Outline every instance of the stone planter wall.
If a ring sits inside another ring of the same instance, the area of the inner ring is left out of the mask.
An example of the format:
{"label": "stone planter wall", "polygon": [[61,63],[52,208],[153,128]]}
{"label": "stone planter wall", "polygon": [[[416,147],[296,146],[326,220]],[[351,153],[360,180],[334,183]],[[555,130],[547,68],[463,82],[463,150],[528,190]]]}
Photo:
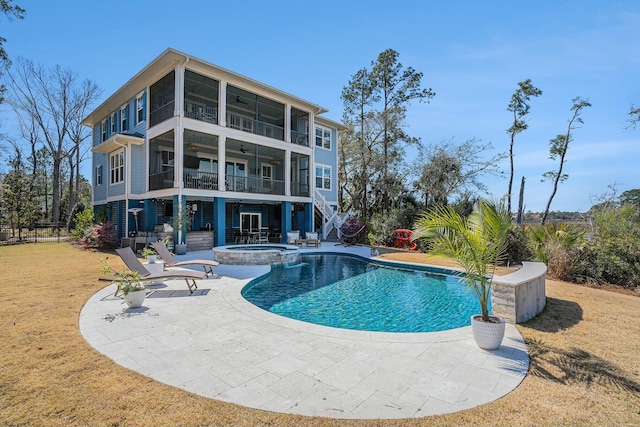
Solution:
{"label": "stone planter wall", "polygon": [[523,267],[514,273],[504,276],[494,276],[493,284],[492,309],[493,315],[503,318],[507,323],[520,323],[532,318],[542,311],[546,304],[546,274],[547,268],[544,263],[536,262],[523,262]]}

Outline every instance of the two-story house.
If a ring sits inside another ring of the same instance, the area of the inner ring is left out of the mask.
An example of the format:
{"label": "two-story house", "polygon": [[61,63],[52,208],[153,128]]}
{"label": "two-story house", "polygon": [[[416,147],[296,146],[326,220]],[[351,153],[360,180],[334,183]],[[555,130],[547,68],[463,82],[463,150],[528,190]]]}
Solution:
{"label": "two-story house", "polygon": [[[93,209],[105,209],[109,220],[115,224],[121,239],[135,233],[159,231],[183,210],[189,217],[187,238],[198,233],[210,237],[213,247],[236,242],[242,233],[268,230],[271,241],[285,241],[287,231],[323,230],[325,237],[331,228],[337,211],[337,134],[344,126],[321,116],[327,110],[313,103],[173,49],[167,49],[108,98],[85,119],[84,124],[93,129]],[[185,237],[176,234],[174,238],[184,242]]]}

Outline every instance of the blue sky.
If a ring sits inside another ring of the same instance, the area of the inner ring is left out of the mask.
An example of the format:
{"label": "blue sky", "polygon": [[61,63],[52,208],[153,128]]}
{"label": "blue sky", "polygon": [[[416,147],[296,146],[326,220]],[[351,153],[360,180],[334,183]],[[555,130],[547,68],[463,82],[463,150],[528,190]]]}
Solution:
{"label": "blue sky", "polygon": [[[69,0],[43,1],[16,0],[28,12],[24,20],[8,22],[3,17],[0,36],[7,38],[5,47],[12,58],[20,56],[48,66],[58,64],[96,82],[104,91],[102,100],[112,93],[169,46],[329,108],[328,118],[340,121],[342,114],[341,89],[358,69],[367,66],[387,47],[399,51],[401,63],[424,73],[423,84],[437,92],[431,103],[411,105],[408,117],[409,133],[428,144],[453,139],[460,142],[473,137],[492,142],[496,151],[507,151],[510,114],[505,108],[518,83],[529,78],[544,94],[532,100],[529,127],[516,141],[515,192],[523,175],[527,180],[525,195],[526,210],[543,211],[551,191],[551,182],[540,183],[543,172],[556,169],[558,164],[548,159],[548,141],[566,130],[572,99],[578,95],[589,99],[593,106],[583,112],[584,125],[575,131],[564,169],[570,178],[561,185],[550,210],[586,210],[614,183],[619,192],[640,187],[640,129],[624,131],[630,104],[640,105],[640,1],[538,1],[534,2],[492,1],[248,1],[152,1],[102,2]],[[507,178],[486,178],[491,195],[500,196],[507,192]],[[2,117],[2,132],[11,133],[8,120]],[[508,160],[500,166],[508,177]]]}

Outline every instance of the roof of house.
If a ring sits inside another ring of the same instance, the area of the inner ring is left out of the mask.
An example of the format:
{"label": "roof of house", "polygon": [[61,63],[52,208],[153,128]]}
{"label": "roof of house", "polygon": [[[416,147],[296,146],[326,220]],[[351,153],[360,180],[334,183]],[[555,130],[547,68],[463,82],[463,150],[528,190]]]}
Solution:
{"label": "roof of house", "polygon": [[[150,84],[156,81],[175,68],[176,64],[182,64],[193,70],[211,71],[216,75],[222,77],[232,84],[236,84],[246,88],[250,88],[263,95],[275,95],[288,101],[295,107],[313,111],[317,115],[329,111],[320,106],[260,82],[181,52],[169,47],[109,97],[82,121],[87,126],[93,126],[118,109]],[[322,118],[328,123],[343,126],[338,123]]]}

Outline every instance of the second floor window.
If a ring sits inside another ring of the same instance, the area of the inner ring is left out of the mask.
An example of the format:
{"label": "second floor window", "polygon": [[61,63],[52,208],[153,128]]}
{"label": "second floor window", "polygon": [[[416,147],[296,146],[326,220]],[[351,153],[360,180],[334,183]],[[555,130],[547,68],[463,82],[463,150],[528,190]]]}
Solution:
{"label": "second floor window", "polygon": [[117,131],[117,114],[115,111],[111,116],[111,134],[115,134]]}
{"label": "second floor window", "polygon": [[329,129],[325,129],[320,127],[316,127],[315,132],[315,145],[322,148],[331,149],[331,132]]}
{"label": "second floor window", "polygon": [[95,177],[95,185],[97,186],[101,186],[102,184],[102,166],[103,165],[99,164],[97,166],[96,164]]}
{"label": "second floor window", "polygon": [[101,124],[101,131],[102,137],[101,141],[103,142],[107,140],[107,121],[105,120],[103,120]]}
{"label": "second floor window", "polygon": [[144,121],[145,117],[144,104],[144,93],[142,92],[136,96],[135,105],[136,103],[136,124],[140,123],[140,122]]}
{"label": "second floor window", "polygon": [[121,131],[124,132],[128,130],[128,105],[123,105],[120,109],[120,113]]}
{"label": "second floor window", "polygon": [[120,150],[110,155],[110,184],[116,184],[124,182],[124,150]]}
{"label": "second floor window", "polygon": [[315,184],[316,188],[320,189],[331,190],[331,168],[327,166],[316,165],[315,170]]}

